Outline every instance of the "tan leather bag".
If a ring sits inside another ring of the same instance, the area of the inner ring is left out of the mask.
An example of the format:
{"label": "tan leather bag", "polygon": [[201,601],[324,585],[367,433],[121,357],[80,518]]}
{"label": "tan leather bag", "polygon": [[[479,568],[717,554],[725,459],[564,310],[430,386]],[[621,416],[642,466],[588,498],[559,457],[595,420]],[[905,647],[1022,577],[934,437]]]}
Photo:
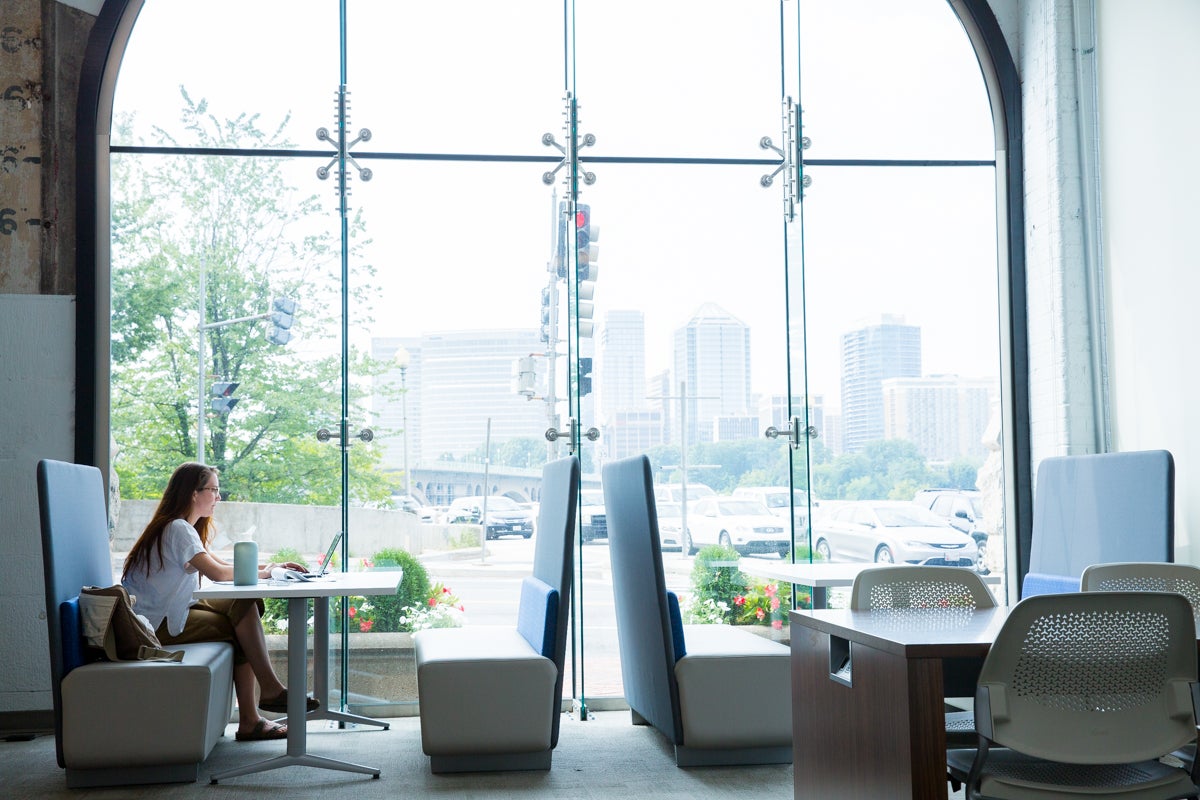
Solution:
{"label": "tan leather bag", "polygon": [[83,633],[89,645],[103,650],[109,660],[144,660],[183,661],[183,651],[169,651],[164,649],[148,622],[133,611],[131,597],[121,584],[105,588],[97,587],[84,587],[79,594]]}

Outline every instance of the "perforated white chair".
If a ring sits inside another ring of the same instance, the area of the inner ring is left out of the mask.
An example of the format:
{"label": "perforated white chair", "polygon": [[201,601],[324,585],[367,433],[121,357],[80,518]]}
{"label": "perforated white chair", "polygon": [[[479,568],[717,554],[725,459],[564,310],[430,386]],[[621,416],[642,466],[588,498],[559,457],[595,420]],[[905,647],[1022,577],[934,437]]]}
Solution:
{"label": "perforated white chair", "polygon": [[[857,575],[852,587],[850,605],[853,610],[913,609],[948,615],[968,613],[978,608],[993,608],[998,604],[978,573],[967,568],[911,565],[897,565],[864,570]],[[976,741],[973,712],[964,710],[946,712],[945,730],[948,748],[973,746]],[[970,690],[964,686],[961,691],[964,699],[970,696]]]}
{"label": "perforated white chair", "polygon": [[1081,577],[1081,590],[1086,591],[1144,591],[1177,592],[1187,597],[1194,610],[1200,609],[1200,567],[1187,564],[1155,562],[1117,562],[1092,565],[1085,568]]}
{"label": "perforated white chair", "polygon": [[1074,592],[1028,597],[1012,608],[985,660],[975,696],[975,721],[979,736],[977,748],[948,751],[949,778],[963,782],[968,800],[1019,800],[1085,796],[1153,800],[1200,797],[1193,773],[1158,759],[1195,740],[1198,701],[1196,640],[1192,609],[1185,597],[1175,593],[1139,592]]}

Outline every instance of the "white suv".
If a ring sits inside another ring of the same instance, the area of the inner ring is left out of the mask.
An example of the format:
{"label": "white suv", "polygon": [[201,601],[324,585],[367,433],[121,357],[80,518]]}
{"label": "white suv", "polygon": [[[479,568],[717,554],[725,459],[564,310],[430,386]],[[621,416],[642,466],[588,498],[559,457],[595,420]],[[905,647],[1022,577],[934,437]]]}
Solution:
{"label": "white suv", "polygon": [[976,543],[978,554],[976,561],[977,569],[982,573],[988,572],[985,562],[988,536],[982,513],[982,495],[980,491],[938,488],[921,490],[914,497],[914,503],[929,509],[957,529],[972,536]]}
{"label": "white suv", "polygon": [[[810,500],[807,492],[802,489],[796,489],[790,492],[787,486],[778,486],[774,487],[737,487],[733,492],[733,497],[750,497],[762,501],[774,515],[787,517],[790,493],[794,504],[794,515],[795,528],[798,533],[804,530],[807,526],[809,515],[809,504]],[[815,500],[812,505],[817,506]]]}

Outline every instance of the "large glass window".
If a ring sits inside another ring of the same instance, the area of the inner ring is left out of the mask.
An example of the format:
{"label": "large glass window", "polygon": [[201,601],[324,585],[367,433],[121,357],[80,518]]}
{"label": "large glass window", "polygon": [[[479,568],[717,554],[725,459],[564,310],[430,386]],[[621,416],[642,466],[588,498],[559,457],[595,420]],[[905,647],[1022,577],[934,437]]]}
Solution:
{"label": "large glass window", "polygon": [[646,452],[656,471],[666,584],[682,598],[688,622],[737,623],[785,641],[788,605],[810,603],[808,589],[781,581],[773,567],[795,561],[904,559],[884,535],[861,552],[839,544],[834,510],[884,500],[926,504],[951,496],[979,510],[969,522],[950,512],[942,533],[962,546],[951,561],[1004,574],[1004,452],[1011,447],[1003,398],[1000,290],[993,121],[977,58],[951,6],[941,0],[844,4],[833,0],[541,3],[517,13],[504,4],[306,0],[281,17],[272,3],[145,0],[120,67],[111,140],[112,443],[123,498],[118,547],[138,532],[172,467],[197,457],[222,467],[221,543],[251,536],[266,554],[315,559],[336,530],[347,531],[337,566],[357,570],[400,564],[412,578],[400,596],[334,603],[344,657],[332,684],[344,705],[382,716],[412,709],[411,633],[429,625],[512,625],[534,546],[542,464],[574,450],[584,465],[568,695],[583,703],[622,696],[601,484],[604,462]]}

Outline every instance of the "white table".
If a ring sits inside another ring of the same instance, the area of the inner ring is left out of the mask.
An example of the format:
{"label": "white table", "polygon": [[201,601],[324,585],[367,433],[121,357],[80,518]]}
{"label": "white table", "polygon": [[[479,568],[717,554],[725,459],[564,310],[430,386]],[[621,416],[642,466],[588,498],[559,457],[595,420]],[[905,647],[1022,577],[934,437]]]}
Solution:
{"label": "white table", "polygon": [[[378,725],[387,730],[389,724],[372,718],[328,710],[329,663],[329,633],[328,610],[330,597],[393,594],[397,589],[402,577],[402,570],[334,573],[309,581],[278,582],[263,580],[254,585],[217,584],[208,582],[192,593],[195,599],[282,598],[288,599],[288,726],[286,755],[211,775],[211,783],[216,784],[220,779],[296,765],[363,773],[378,779],[380,769],[310,754],[306,750],[306,724],[308,720],[325,719]],[[307,675],[307,601],[314,599],[314,655],[313,674],[314,696],[321,704],[317,710],[306,713]]]}
{"label": "white table", "polygon": [[[863,562],[848,563],[819,561],[811,563],[805,562],[790,563],[782,560],[776,561],[765,559],[743,558],[738,560],[738,569],[745,574],[810,587],[812,591],[812,609],[827,608],[828,588],[852,586],[857,575],[863,570],[887,565]],[[1001,583],[1001,574],[991,573],[981,576],[988,585],[997,586]]]}

